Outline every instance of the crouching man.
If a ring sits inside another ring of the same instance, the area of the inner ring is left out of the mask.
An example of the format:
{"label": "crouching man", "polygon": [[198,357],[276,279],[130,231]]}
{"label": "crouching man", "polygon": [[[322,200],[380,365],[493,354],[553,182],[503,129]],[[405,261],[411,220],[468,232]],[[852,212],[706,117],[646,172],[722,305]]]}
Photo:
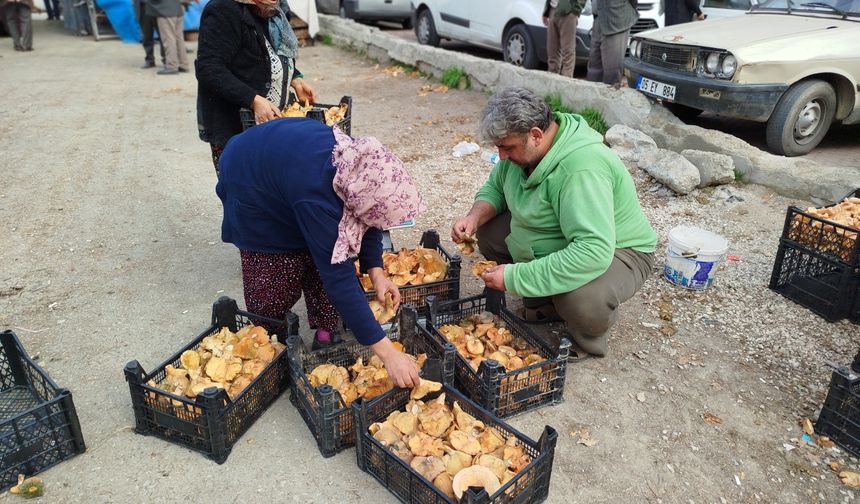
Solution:
{"label": "crouching man", "polygon": [[508,88],[491,97],[482,113],[480,128],[482,136],[497,145],[499,158],[486,183],[478,192],[472,210],[452,226],[452,240],[459,244],[465,236],[476,236],[481,255],[500,264],[483,274],[482,278],[488,287],[523,296],[524,310],[521,316],[528,322],[564,321],[572,338],[571,360],[581,359],[589,355],[604,356],[607,352],[608,332],[617,319],[619,305],[633,296],[651,274],[657,237],[641,209],[633,180],[622,162],[603,142],[603,138],[577,114],[554,113],[543,99],[525,88]]}

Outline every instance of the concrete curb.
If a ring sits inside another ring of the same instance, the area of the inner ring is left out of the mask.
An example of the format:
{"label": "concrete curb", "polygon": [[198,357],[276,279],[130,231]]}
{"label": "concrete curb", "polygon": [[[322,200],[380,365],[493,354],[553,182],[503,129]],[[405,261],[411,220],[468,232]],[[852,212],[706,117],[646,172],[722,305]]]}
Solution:
{"label": "concrete curb", "polygon": [[577,108],[590,107],[601,110],[608,125],[623,124],[642,131],[652,137],[659,147],[678,152],[688,149],[704,150],[730,156],[746,182],[764,185],[785,196],[825,204],[837,201],[860,186],[860,172],[852,173],[844,168],[827,166],[799,158],[788,158],[769,154],[731,135],[682,123],[664,108],[644,97],[641,93],[627,88],[617,89],[601,84],[567,78],[541,71],[521,69],[500,61],[488,60],[465,54],[422,45],[387,34],[378,29],[334,16],[319,14],[320,34],[329,36],[335,44],[350,48],[382,62],[393,60],[413,66],[438,78],[450,67],[460,67],[468,75],[474,88],[491,92],[509,86],[524,86],[541,95],[558,94],[565,104],[574,104]]}

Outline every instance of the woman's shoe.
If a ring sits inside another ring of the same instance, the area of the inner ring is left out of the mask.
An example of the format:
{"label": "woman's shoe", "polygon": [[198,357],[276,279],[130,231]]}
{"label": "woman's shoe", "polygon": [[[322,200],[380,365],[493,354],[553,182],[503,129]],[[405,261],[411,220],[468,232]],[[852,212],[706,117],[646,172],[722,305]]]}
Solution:
{"label": "woman's shoe", "polygon": [[315,334],[311,349],[313,351],[334,346],[343,342],[339,331],[327,331],[318,329]]}

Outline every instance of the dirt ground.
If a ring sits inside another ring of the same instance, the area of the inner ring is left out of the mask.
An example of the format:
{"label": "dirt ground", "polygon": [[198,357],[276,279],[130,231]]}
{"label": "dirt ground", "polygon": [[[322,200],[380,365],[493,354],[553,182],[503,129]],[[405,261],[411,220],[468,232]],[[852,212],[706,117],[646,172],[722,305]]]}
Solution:
{"label": "dirt ground", "polygon": [[[218,466],[198,454],[156,438],[137,435],[122,368],[132,358],[151,370],[208,325],[211,304],[220,294],[242,299],[238,252],[220,241],[221,206],[213,191],[215,180],[207,145],[197,140],[194,75],[162,76],[137,67],[144,61],[140,46],[76,38],[37,20],[34,53],[12,52],[11,43],[0,46],[0,153],[0,265],[0,328],[12,328],[58,383],[72,389],[88,451],[43,473],[48,488],[42,502],[394,502],[392,495],[356,466],[354,449],[324,460],[301,419],[284,394],[240,440],[225,464]],[[800,419],[813,416],[823,401],[830,373],[823,361],[848,363],[860,344],[860,329],[846,323],[830,324],[766,289],[788,200],[755,186],[733,187],[734,200],[713,189],[683,198],[669,197],[641,172],[634,172],[644,208],[661,237],[659,264],[668,230],[681,223],[696,224],[726,235],[738,260],[726,263],[710,291],[690,294],[655,277],[625,306],[611,337],[610,356],[568,366],[565,402],[511,419],[512,424],[535,439],[547,424],[560,432],[548,502],[675,502],[852,502],[857,492],[841,485],[827,464],[832,461],[856,470],[857,461],[835,451],[798,445]],[[299,65],[326,102],[347,94],[354,96],[353,134],[375,135],[405,159],[431,204],[415,228],[394,233],[394,245],[413,246],[423,229],[437,228],[446,239],[451,221],[464,212],[491,167],[476,158],[451,158],[451,146],[476,133],[476,117],[487,96],[472,91],[421,92],[427,81],[390,70],[338,49],[320,45],[302,50]],[[463,293],[478,293],[477,281],[464,272]],[[580,443],[586,430],[595,443]]]}

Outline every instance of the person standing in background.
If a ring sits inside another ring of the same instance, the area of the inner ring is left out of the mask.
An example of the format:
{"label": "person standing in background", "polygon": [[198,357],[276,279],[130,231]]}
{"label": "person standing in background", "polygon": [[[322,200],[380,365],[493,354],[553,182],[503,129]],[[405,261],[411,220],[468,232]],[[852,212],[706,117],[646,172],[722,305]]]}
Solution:
{"label": "person standing in background", "polygon": [[181,0],[147,0],[144,12],[157,18],[158,33],[164,50],[165,60],[164,68],[158,71],[158,75],[170,75],[182,72],[188,72],[190,68],[184,38],[183,21],[184,9]]}
{"label": "person standing in background", "polygon": [[7,29],[12,39],[15,51],[32,51],[32,11],[34,7],[32,0],[4,0],[0,0],[0,8],[4,9]]}
{"label": "person standing in background", "polygon": [[158,33],[157,18],[146,13],[146,4],[148,0],[135,0],[135,10],[142,34],[142,42],[145,52],[145,63],[141,68],[146,69],[155,67],[154,48],[154,34],[158,36],[158,40],[161,56],[162,66],[165,62],[165,55],[164,48],[160,34]]}
{"label": "person standing in background", "polygon": [[60,7],[59,0],[44,0],[45,10],[48,15],[48,20],[60,20],[61,11]]}
{"label": "person standing in background", "polygon": [[585,0],[546,0],[543,15],[543,22],[547,29],[547,49],[548,71],[569,77],[573,77],[576,60],[576,30],[578,18],[585,4]]}
{"label": "person standing in background", "polygon": [[630,29],[638,19],[638,13],[636,9],[637,0],[592,0],[594,21],[588,65],[587,80],[595,82],[602,82],[610,85],[621,86],[623,79],[623,62],[627,46]]}
{"label": "person standing in background", "polygon": [[699,0],[665,0],[665,26],[669,26],[694,21],[701,21],[706,18],[700,8]]}

